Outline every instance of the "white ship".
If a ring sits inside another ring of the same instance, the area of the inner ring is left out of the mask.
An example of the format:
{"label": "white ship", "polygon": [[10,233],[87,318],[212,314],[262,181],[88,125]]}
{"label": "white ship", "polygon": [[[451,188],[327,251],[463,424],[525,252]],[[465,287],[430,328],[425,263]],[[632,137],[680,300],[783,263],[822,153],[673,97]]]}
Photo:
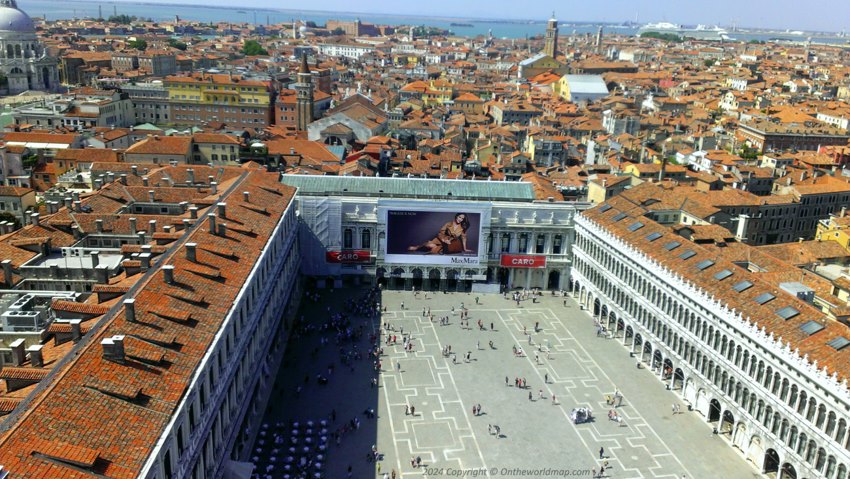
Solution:
{"label": "white ship", "polygon": [[687,38],[692,38],[700,40],[710,40],[721,41],[730,39],[726,30],[720,27],[716,26],[711,27],[703,25],[698,25],[695,27],[684,27],[680,25],[664,22],[647,24],[643,26],[638,30],[637,35],[639,36],[644,33],[653,32],[664,34],[665,33],[673,34]]}

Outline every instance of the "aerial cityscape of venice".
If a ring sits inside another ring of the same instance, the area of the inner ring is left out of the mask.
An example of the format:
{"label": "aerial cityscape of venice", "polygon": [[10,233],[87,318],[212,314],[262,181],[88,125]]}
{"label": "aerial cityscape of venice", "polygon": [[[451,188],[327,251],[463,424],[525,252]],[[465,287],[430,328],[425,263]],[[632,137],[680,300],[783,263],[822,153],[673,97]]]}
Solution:
{"label": "aerial cityscape of venice", "polygon": [[250,0],[234,5],[187,0],[109,1],[0,0],[0,479],[410,479],[415,478],[850,479],[850,37],[845,32],[850,4],[717,1],[707,5],[658,0],[569,4],[537,0],[520,5],[504,0],[417,3],[325,0],[303,5]]}

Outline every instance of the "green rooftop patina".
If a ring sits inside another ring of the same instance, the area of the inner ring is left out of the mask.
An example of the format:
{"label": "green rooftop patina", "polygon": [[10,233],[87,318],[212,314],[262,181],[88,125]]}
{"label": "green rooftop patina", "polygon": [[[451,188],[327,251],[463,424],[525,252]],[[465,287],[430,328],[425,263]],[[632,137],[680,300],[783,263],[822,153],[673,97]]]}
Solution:
{"label": "green rooftop patina", "polygon": [[535,198],[532,184],[524,182],[451,180],[412,178],[388,178],[339,176],[282,175],[281,183],[299,188],[299,194],[311,196],[351,196],[405,198],[443,199],[489,201],[509,201],[532,202]]}

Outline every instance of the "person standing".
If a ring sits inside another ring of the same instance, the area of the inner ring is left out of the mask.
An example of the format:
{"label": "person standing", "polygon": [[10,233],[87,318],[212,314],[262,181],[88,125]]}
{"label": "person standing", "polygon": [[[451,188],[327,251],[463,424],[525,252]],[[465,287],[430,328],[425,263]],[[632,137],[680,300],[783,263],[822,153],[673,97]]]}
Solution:
{"label": "person standing", "polygon": [[599,454],[599,458],[602,459],[604,458],[604,447],[600,447]]}

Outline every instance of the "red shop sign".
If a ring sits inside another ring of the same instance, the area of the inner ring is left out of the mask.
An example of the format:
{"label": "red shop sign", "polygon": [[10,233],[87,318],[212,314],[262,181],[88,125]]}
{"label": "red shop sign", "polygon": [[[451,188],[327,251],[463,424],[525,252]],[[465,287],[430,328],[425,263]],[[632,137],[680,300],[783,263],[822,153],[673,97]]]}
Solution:
{"label": "red shop sign", "polygon": [[326,251],[326,260],[328,263],[343,264],[356,264],[371,263],[372,258],[369,250],[346,250],[344,251]]}
{"label": "red shop sign", "polygon": [[515,268],[546,268],[546,256],[538,255],[526,255],[502,254],[500,260],[500,264],[502,267]]}

